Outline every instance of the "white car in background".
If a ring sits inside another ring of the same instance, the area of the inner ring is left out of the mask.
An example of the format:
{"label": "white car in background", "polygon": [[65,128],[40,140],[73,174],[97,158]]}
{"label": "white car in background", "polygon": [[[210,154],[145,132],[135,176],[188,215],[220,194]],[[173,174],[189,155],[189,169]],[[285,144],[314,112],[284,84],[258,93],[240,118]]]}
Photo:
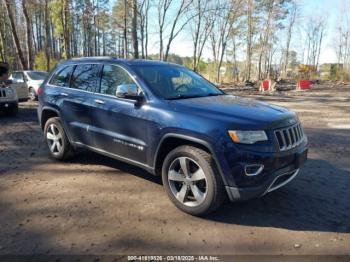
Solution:
{"label": "white car in background", "polygon": [[16,89],[19,101],[29,100],[28,99],[28,98],[33,101],[38,99],[37,98],[37,91],[41,85],[48,75],[48,73],[43,71],[16,71],[11,74],[9,79],[12,80],[11,88],[12,87]]}

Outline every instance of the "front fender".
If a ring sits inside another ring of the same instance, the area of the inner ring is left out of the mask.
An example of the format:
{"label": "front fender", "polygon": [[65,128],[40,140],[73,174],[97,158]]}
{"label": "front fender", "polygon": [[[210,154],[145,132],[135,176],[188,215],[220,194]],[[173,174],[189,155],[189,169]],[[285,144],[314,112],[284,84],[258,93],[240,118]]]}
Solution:
{"label": "front fender", "polygon": [[154,171],[156,168],[156,162],[159,156],[159,152],[165,140],[169,138],[176,138],[188,141],[189,142],[201,145],[205,147],[211,154],[212,155],[215,162],[220,175],[224,184],[224,185],[228,185],[228,182],[226,177],[223,172],[221,164],[219,160],[219,155],[214,149],[214,148],[210,142],[209,143],[208,137],[203,136],[205,135],[198,134],[195,136],[182,133],[175,133],[171,132],[163,135],[158,145],[154,155],[154,159],[153,163]]}

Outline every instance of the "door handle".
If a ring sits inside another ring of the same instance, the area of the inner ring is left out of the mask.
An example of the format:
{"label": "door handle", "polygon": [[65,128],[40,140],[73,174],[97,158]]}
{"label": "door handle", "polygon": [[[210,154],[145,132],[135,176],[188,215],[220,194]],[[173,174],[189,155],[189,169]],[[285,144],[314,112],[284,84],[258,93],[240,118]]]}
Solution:
{"label": "door handle", "polygon": [[63,93],[63,92],[59,94],[62,96],[66,96],[67,98],[68,94],[67,93]]}
{"label": "door handle", "polygon": [[96,99],[95,100],[94,99],[95,103],[100,104],[104,104],[106,103],[102,100]]}

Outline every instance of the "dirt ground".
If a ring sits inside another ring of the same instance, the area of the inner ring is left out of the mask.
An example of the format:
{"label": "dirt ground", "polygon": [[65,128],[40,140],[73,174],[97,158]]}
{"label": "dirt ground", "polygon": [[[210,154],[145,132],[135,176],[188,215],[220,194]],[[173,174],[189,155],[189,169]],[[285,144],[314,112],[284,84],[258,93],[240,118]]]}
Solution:
{"label": "dirt ground", "polygon": [[82,153],[65,164],[50,160],[36,116],[36,104],[29,102],[20,104],[19,115],[15,118],[0,117],[0,254],[148,254],[219,254],[350,254],[350,86],[317,86],[309,91],[301,92],[290,91],[273,95],[242,91],[227,90],[238,95],[251,97],[287,107],[298,112],[310,141],[309,159],[295,180],[285,187],[260,199],[242,203],[227,203],[218,211],[204,218],[193,217],[179,211],[168,199],[162,187],[160,179],[132,166],[92,153]]}

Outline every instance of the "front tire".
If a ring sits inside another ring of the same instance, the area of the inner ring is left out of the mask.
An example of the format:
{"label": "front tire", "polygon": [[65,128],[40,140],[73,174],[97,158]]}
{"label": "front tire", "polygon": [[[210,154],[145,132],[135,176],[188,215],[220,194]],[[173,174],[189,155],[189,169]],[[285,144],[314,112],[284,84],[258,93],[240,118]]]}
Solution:
{"label": "front tire", "polygon": [[48,119],[45,125],[44,129],[44,133],[46,141],[48,146],[49,152],[51,157],[57,160],[65,160],[69,157],[71,156],[72,152],[73,151],[66,134],[63,128],[60,118],[56,117],[55,117]]}
{"label": "front tire", "polygon": [[162,173],[162,177],[163,185],[171,201],[181,210],[192,215],[200,216],[210,213],[219,207],[224,201],[226,196],[222,180],[217,170],[215,162],[213,158],[208,152],[196,147],[186,145],[178,147],[171,151],[166,157],[163,164]]}

